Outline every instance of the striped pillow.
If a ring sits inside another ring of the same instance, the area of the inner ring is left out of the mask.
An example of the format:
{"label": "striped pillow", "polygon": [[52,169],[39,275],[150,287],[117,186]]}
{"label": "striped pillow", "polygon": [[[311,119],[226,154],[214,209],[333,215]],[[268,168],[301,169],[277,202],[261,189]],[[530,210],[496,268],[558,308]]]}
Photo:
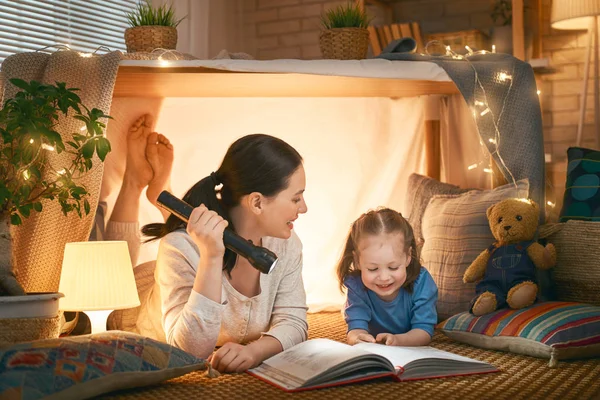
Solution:
{"label": "striped pillow", "polygon": [[462,311],[467,311],[471,300],[475,295],[475,283],[465,284],[463,280],[464,272],[478,255],[495,241],[490,229],[485,211],[492,205],[509,198],[528,197],[529,183],[527,179],[518,181],[517,185],[509,184],[490,190],[472,190],[462,194],[444,195],[433,196],[424,213],[422,224],[424,243],[421,253],[423,264],[431,274],[438,288],[437,310],[439,322]]}
{"label": "striped pillow", "polygon": [[541,302],[520,310],[502,309],[480,317],[476,317],[468,312],[464,312],[451,317],[436,327],[452,339],[478,347],[511,352],[550,359],[550,366],[556,366],[557,360],[566,359],[595,357],[600,356],[600,307],[581,303],[565,302]]}

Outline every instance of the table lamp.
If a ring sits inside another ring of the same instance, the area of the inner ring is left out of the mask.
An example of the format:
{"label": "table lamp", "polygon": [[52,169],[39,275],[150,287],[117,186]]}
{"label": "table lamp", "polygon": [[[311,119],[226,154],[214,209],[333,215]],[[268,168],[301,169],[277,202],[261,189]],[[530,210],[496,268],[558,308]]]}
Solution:
{"label": "table lamp", "polygon": [[135,307],[140,305],[127,243],[123,241],[94,241],[90,242],[74,242],[66,244],[64,253],[59,290],[65,297],[60,300],[59,308],[64,311],[85,311],[91,321],[91,334],[106,331],[106,323],[108,315],[114,310]]}
{"label": "table lamp", "polygon": [[600,149],[600,102],[599,87],[600,83],[599,78],[600,73],[599,66],[599,37],[598,26],[600,11],[600,0],[553,0],[552,7],[551,24],[554,29],[577,30],[583,30],[588,29],[587,51],[586,55],[582,97],[580,105],[580,112],[577,136],[577,146],[581,146],[583,126],[585,118],[586,102],[589,73],[592,45],[592,40],[594,40],[595,63],[594,89],[595,130],[596,140],[596,144]]}

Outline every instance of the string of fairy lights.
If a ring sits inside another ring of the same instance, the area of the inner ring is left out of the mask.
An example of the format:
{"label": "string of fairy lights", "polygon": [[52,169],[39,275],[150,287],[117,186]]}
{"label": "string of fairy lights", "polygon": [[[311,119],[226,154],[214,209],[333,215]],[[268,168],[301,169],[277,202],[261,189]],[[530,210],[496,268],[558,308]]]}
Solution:
{"label": "string of fairy lights", "polygon": [[[493,146],[491,150],[486,146],[491,155],[495,156],[502,168],[508,175],[512,184],[517,186],[516,179],[508,167],[499,151],[502,138],[499,125],[504,112],[508,96],[513,86],[513,71],[501,71],[496,74],[495,81],[500,84],[508,84],[497,118],[489,103],[485,88],[479,77],[477,70],[470,60],[471,56],[496,53],[496,46],[492,45],[491,51],[483,50],[474,51],[470,46],[464,46],[467,54],[459,54],[449,46],[439,41],[435,40],[427,43],[424,50],[426,55],[432,57],[448,58],[465,61],[473,69],[475,85],[473,103],[469,105],[474,119],[483,118],[490,118],[493,128],[493,137],[488,138],[488,142]],[[173,49],[156,48],[150,54],[159,53],[157,60],[160,67],[170,67],[172,60],[166,58],[175,58],[174,62],[180,60],[180,53]],[[494,174],[489,162],[484,166],[485,160],[467,166],[467,170],[473,170],[481,167],[485,173]],[[90,53],[77,52],[80,56],[86,58],[95,56],[100,50],[111,51],[105,46],[99,46],[96,50]],[[430,54],[430,46],[442,46],[445,50],[445,54]],[[68,45],[59,44],[45,47],[37,51],[53,47],[63,50],[71,50]],[[43,142],[41,148],[48,151],[54,151],[53,147]],[[26,168],[22,172],[24,179],[29,179],[30,171]],[[65,174],[65,169],[55,171],[59,175]],[[554,207],[554,203],[547,201],[548,206]],[[480,137],[480,146],[484,146],[484,141]],[[537,89],[537,96],[541,95],[541,91]],[[86,130],[85,125],[81,130]]]}

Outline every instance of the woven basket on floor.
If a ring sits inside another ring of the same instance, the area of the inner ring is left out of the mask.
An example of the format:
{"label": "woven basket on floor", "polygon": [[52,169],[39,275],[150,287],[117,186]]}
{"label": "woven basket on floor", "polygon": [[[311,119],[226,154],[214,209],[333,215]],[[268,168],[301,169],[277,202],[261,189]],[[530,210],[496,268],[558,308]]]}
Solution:
{"label": "woven basket on floor", "polygon": [[369,41],[369,33],[367,29],[361,28],[335,28],[322,31],[319,40],[321,51],[324,59],[357,60],[366,59]]}
{"label": "woven basket on floor", "polygon": [[155,49],[159,48],[168,49],[175,49],[177,42],[177,30],[175,27],[161,26],[138,26],[126,29],[124,35],[128,53],[139,52],[151,52]]}
{"label": "woven basket on floor", "polygon": [[551,271],[556,287],[557,299],[561,301],[570,301],[586,303],[600,306],[600,222],[570,220],[566,222],[542,225],[539,230],[540,237],[555,245],[557,254],[557,264]]}

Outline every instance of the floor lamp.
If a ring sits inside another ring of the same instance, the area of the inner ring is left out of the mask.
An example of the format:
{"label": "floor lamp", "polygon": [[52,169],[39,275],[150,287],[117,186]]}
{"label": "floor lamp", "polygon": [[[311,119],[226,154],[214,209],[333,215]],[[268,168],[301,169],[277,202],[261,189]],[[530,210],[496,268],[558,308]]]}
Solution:
{"label": "floor lamp", "polygon": [[581,30],[588,29],[588,36],[583,87],[577,136],[577,146],[581,146],[586,106],[587,92],[592,45],[593,41],[594,57],[594,105],[596,146],[600,149],[600,96],[599,92],[600,88],[599,46],[600,36],[598,29],[598,24],[600,20],[600,0],[553,0],[552,9],[551,22],[552,28],[556,29],[575,30]]}

